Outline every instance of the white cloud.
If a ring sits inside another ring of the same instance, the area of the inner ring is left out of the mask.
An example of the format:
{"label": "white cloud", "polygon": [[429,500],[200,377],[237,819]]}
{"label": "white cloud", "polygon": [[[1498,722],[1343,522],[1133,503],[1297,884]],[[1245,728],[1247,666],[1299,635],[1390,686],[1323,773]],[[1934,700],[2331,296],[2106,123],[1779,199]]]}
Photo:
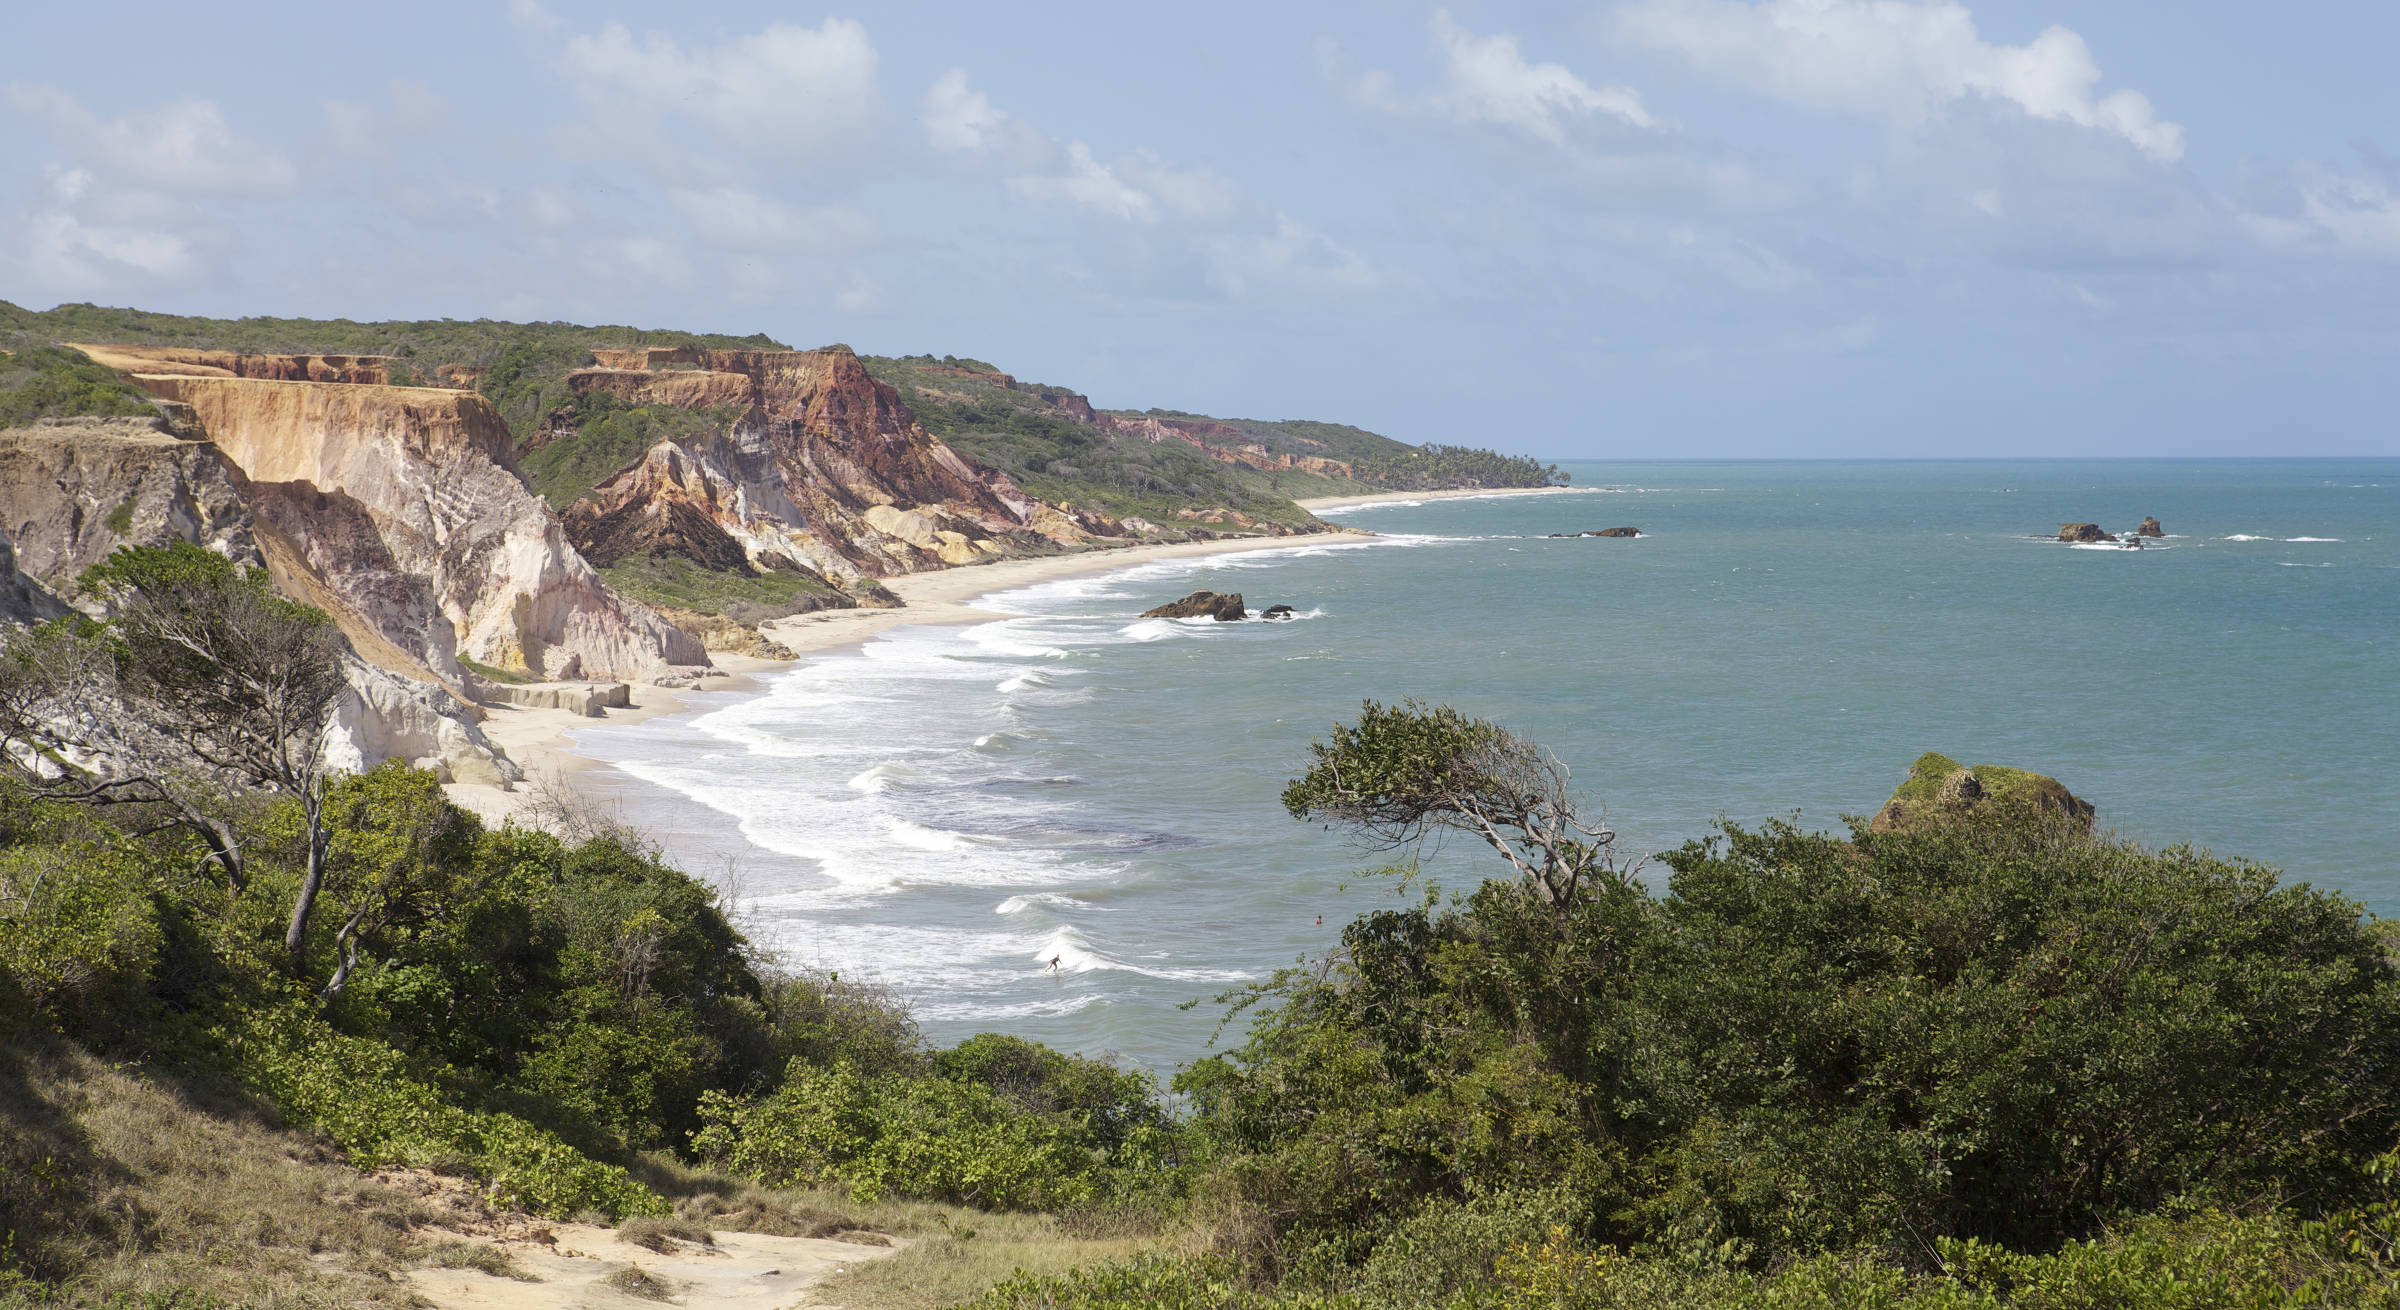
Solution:
{"label": "white cloud", "polygon": [[2274,212],[2247,212],[2241,217],[2245,227],[2262,245],[2283,253],[2400,261],[2400,194],[2385,176],[2344,175],[2320,163],[2304,162],[2292,168],[2287,196]]}
{"label": "white cloud", "polygon": [[956,152],[977,151],[995,143],[1011,117],[993,106],[986,94],[971,89],[964,69],[951,69],[935,81],[925,94],[919,119],[931,144],[937,149]]}
{"label": "white cloud", "polygon": [[1367,291],[1381,286],[1382,279],[1366,258],[1279,212],[1268,231],[1224,234],[1208,243],[1213,263],[1212,280],[1221,292],[1237,300],[1276,294]]}
{"label": "white cloud", "polygon": [[171,193],[225,195],[270,195],[288,192],[297,185],[297,173],[283,153],[235,134],[214,102],[202,99],[180,100],[102,120],[65,91],[54,86],[11,83],[5,97],[14,108],[44,124],[55,142],[108,180]]}
{"label": "white cloud", "polygon": [[804,255],[844,255],[870,248],[879,240],[875,221],[861,210],[844,206],[793,207],[738,187],[725,186],[707,189],[669,188],[664,197],[706,243],[720,249],[750,253]]}
{"label": "white cloud", "polygon": [[1068,172],[1059,175],[1029,176],[1010,179],[1011,188],[1028,197],[1063,199],[1105,216],[1129,222],[1146,224],[1158,221],[1159,205],[1152,195],[1127,183],[1113,168],[1098,161],[1084,142],[1076,141],[1068,146]]}
{"label": "white cloud", "polygon": [[1554,145],[1568,145],[1571,129],[1594,119],[1650,131],[1660,126],[1633,89],[1618,85],[1593,85],[1560,63],[1527,61],[1514,34],[1477,35],[1456,22],[1447,11],[1436,10],[1429,22],[1430,39],[1441,64],[1437,87],[1415,96],[1396,91],[1393,74],[1380,69],[1342,78],[1339,51],[1329,42],[1319,42],[1317,56],[1325,75],[1348,81],[1348,96],[1359,105],[1396,114],[1433,116],[1464,124],[1492,124],[1517,130]]}
{"label": "white cloud", "polygon": [[1488,122],[1516,128],[1555,144],[1564,141],[1568,120],[1599,113],[1643,129],[1657,126],[1633,90],[1620,86],[1592,86],[1560,63],[1527,63],[1513,34],[1477,36],[1456,23],[1446,11],[1437,11],[1432,18],[1432,37],[1444,60],[1444,86],[1430,101],[1463,122]]}
{"label": "white cloud", "polygon": [[880,114],[877,84],[878,57],[863,25],[830,17],[815,28],[780,23],[716,47],[686,49],[669,35],[654,32],[638,41],[623,25],[611,23],[598,32],[568,39],[560,67],[604,126],[651,134],[669,117],[688,120],[748,154],[810,159],[865,153]]}
{"label": "white cloud", "polygon": [[1967,7],[1949,0],[1765,0],[1757,5],[1730,0],[1640,0],[1619,13],[1620,30],[1634,42],[1681,55],[1701,70],[1786,102],[1917,122],[1947,103],[1976,95],[2011,104],[2033,118],[2082,126],[2121,138],[2160,162],[2175,162],[2184,152],[2184,129],[2160,118],[2147,98],[2131,89],[2096,94],[2101,72],[2086,42],[2073,31],[2054,25],[2020,47],[1984,42]]}

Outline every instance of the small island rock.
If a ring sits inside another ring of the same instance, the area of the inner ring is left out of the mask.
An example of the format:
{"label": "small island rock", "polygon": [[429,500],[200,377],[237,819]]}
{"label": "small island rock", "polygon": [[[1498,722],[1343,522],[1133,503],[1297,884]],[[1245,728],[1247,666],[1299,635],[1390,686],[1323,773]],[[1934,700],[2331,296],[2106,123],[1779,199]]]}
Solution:
{"label": "small island rock", "polygon": [[2090,831],[2097,807],[2077,797],[2055,779],[2028,771],[1989,764],[1964,767],[1944,755],[1928,752],[1915,762],[1908,777],[1870,821],[1869,832],[1880,833],[1919,830],[1971,816],[2013,809],[2058,816],[2082,831]]}
{"label": "small island rock", "polygon": [[1209,617],[1220,622],[1238,621],[1247,617],[1242,595],[1238,593],[1222,594],[1202,589],[1176,601],[1145,611],[1140,617],[1174,619],[1200,617]]}
{"label": "small island rock", "polygon": [[1602,530],[1588,531],[1580,535],[1592,537],[1615,538],[1634,538],[1642,535],[1638,528],[1627,526],[1621,526]]}
{"label": "small island rock", "polygon": [[1291,620],[1295,614],[1293,607],[1287,604],[1279,604],[1270,607],[1263,611],[1261,617],[1270,620]]}
{"label": "small island rock", "polygon": [[2136,530],[2136,535],[2145,537],[2158,538],[2165,536],[2163,529],[2156,517],[2145,517],[2141,524]]}
{"label": "small island rock", "polygon": [[2060,523],[2058,541],[2068,543],[2118,542],[2120,538],[2101,529],[2097,524],[2085,522]]}

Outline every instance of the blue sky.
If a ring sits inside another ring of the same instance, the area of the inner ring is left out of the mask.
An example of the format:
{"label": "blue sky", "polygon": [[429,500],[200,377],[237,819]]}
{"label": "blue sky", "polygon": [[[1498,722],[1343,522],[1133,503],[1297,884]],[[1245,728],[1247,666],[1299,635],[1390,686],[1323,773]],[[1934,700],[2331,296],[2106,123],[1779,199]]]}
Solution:
{"label": "blue sky", "polygon": [[1595,4],[621,5],[523,0],[383,9],[317,5],[18,7],[0,53],[0,297],[39,307],[74,299],[210,314],[552,318],[772,334],[796,344],[971,355],[1114,405],[1357,422],[1396,435],[1571,457],[2400,454],[2393,401],[2400,316],[2400,5],[2123,0],[1608,0]]}

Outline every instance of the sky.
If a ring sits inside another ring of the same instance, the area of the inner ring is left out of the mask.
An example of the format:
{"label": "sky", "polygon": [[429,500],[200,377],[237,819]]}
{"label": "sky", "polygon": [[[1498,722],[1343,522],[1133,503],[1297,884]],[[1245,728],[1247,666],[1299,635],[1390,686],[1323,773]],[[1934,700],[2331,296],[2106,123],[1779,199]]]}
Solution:
{"label": "sky", "polygon": [[971,356],[1112,406],[1352,422],[1395,436],[1567,458],[2399,455],[2400,4],[2182,0],[1614,0],[1585,4],[800,4],[501,1],[374,8],[315,4],[12,6],[0,46],[0,298],[37,308],[72,300],[208,315],[549,319],[772,335],[795,346]]}

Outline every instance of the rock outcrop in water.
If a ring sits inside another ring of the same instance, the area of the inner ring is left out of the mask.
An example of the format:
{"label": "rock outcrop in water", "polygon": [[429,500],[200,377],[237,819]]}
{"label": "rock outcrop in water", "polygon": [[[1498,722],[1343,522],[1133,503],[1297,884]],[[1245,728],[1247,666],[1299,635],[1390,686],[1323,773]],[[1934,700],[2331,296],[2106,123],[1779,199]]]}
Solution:
{"label": "rock outcrop in water", "polygon": [[2097,524],[2085,522],[2069,522],[2060,524],[2057,540],[2063,543],[2082,543],[2119,542],[2118,537],[2103,530]]}
{"label": "rock outcrop in water", "polygon": [[655,349],[595,350],[600,366],[571,373],[567,382],[581,394],[606,396],[623,404],[737,412],[729,427],[703,437],[659,442],[633,466],[601,482],[563,515],[573,542],[603,566],[639,554],[669,554],[719,569],[802,570],[849,594],[864,580],[1018,555],[1049,553],[1127,534],[1116,520],[1031,497],[1006,476],[971,462],[924,430],[893,388],[878,381],[847,351]]}
{"label": "rock outcrop in water", "polygon": [[2153,516],[2145,518],[2136,530],[2136,535],[2144,537],[2161,538],[2165,536],[2163,529],[2158,519]]}
{"label": "rock outcrop in water", "polygon": [[1145,611],[1140,617],[1174,619],[1208,617],[1220,622],[1238,621],[1248,617],[1241,593],[1220,594],[1202,589],[1176,601]]}
{"label": "rock outcrop in water", "polygon": [[1928,752],[1915,762],[1908,777],[1870,821],[1869,831],[1879,833],[1919,830],[1998,810],[2025,809],[2057,816],[2086,831],[2091,828],[2097,807],[2077,797],[2055,779],[2023,770],[1993,765],[1961,766],[1947,756]]}
{"label": "rock outcrop in water", "polygon": [[190,406],[203,430],[248,481],[258,521],[289,539],[331,590],[385,639],[441,676],[456,677],[459,655],[496,667],[550,678],[645,677],[667,666],[707,664],[701,644],[645,607],[617,597],[568,543],[558,522],[515,474],[508,431],[483,396],[465,391],[144,371],[133,378],[155,395]]}

